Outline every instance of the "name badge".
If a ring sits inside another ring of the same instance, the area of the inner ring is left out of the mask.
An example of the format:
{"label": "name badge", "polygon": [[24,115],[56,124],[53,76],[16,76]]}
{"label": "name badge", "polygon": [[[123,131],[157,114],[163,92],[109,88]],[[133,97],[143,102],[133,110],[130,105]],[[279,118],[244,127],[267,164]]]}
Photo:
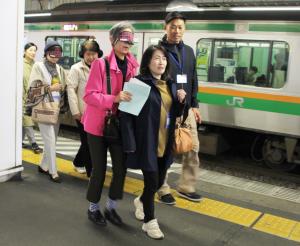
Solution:
{"label": "name badge", "polygon": [[187,75],[185,74],[177,74],[177,83],[182,83],[180,84],[187,83]]}

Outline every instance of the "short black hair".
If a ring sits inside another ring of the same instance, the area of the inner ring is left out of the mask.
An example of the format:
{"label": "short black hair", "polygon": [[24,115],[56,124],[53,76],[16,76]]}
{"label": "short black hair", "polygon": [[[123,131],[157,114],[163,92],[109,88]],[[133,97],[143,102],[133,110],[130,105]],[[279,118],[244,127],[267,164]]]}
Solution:
{"label": "short black hair", "polygon": [[180,19],[184,21],[185,23],[187,18],[181,13],[177,11],[175,11],[173,12],[168,13],[166,17],[165,18],[165,24],[167,24],[173,20],[176,19]]}
{"label": "short black hair", "polygon": [[81,44],[79,53],[79,57],[82,58],[84,57],[84,53],[88,51],[90,51],[98,53],[98,58],[102,57],[103,53],[103,52],[100,48],[99,44],[94,40],[87,40],[85,41]]}
{"label": "short black hair", "polygon": [[147,76],[152,75],[150,69],[149,70],[149,65],[153,56],[154,52],[158,50],[162,51],[165,56],[167,60],[167,65],[164,73],[162,74],[161,79],[163,80],[167,80],[169,77],[169,63],[168,54],[166,50],[163,46],[159,45],[150,45],[145,51],[143,54],[140,67],[140,74],[143,76]]}
{"label": "short black hair", "polygon": [[24,48],[24,52],[31,47],[34,47],[32,46],[36,47],[36,51],[37,49],[37,45],[33,44],[35,43],[30,42],[26,44],[25,44]]}
{"label": "short black hair", "polygon": [[26,44],[25,43],[24,49],[24,53],[23,57],[25,57],[25,54],[26,50],[32,47],[35,47],[37,51],[37,45],[33,44],[35,43],[30,42]]}

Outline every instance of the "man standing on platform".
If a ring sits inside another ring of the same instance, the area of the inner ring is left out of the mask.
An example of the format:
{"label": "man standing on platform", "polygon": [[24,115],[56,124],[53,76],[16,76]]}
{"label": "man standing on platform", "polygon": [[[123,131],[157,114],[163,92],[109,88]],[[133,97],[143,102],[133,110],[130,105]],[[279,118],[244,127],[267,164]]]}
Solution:
{"label": "man standing on platform", "polygon": [[[177,188],[177,192],[179,196],[194,202],[199,202],[202,196],[196,193],[196,185],[200,163],[198,155],[199,149],[199,142],[197,130],[197,123],[201,123],[201,117],[199,112],[197,99],[198,83],[196,71],[196,59],[192,48],[184,44],[182,40],[185,28],[186,17],[178,12],[170,12],[165,19],[165,26],[166,34],[160,42],[161,45],[165,47],[169,55],[170,67],[170,76],[177,84],[177,89],[183,89],[186,93],[186,106],[184,114],[187,118],[185,122],[191,126],[191,132],[193,140],[193,148],[190,152],[183,154],[183,158],[182,171]],[[167,177],[166,175],[165,182],[159,190],[158,193],[160,201],[166,204],[174,205],[176,201],[170,192],[170,188],[167,182]]]}

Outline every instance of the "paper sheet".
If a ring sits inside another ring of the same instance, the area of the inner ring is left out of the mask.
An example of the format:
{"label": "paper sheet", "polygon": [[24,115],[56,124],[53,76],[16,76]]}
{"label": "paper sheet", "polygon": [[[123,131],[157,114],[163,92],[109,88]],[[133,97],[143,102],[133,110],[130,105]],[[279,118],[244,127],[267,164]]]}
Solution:
{"label": "paper sheet", "polygon": [[143,82],[135,78],[131,78],[128,83],[127,81],[124,85],[123,91],[126,91],[132,94],[132,98],[130,102],[124,102],[122,101],[119,106],[119,110],[125,112],[138,116],[148,97],[150,92],[151,87]]}

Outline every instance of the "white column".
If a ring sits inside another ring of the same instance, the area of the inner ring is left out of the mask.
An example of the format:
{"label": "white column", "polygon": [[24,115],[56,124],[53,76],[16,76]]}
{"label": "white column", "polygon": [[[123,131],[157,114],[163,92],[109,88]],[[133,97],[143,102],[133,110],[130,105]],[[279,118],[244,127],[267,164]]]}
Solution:
{"label": "white column", "polygon": [[11,0],[9,1],[4,1],[1,6],[0,25],[1,36],[0,41],[1,56],[0,63],[0,79],[1,83],[0,96],[0,107],[1,111],[0,124],[0,182],[5,181],[17,173],[23,170],[22,163],[21,130],[22,132],[22,91],[23,57],[24,17],[24,5],[25,1],[19,0]]}

